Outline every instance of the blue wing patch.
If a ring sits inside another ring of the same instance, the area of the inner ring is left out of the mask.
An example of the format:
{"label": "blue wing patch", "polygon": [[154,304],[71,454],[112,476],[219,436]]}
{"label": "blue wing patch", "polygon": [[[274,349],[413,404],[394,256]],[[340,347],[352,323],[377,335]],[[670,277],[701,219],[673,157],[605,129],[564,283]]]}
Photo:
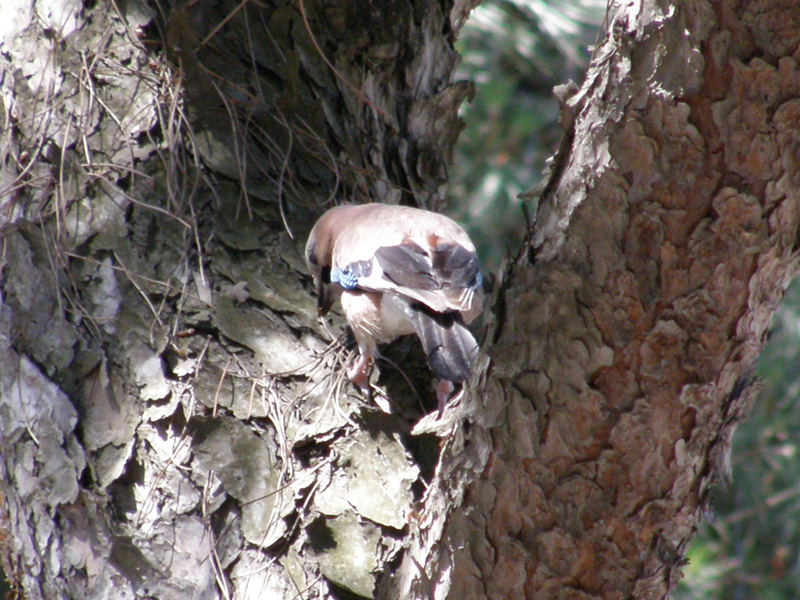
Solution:
{"label": "blue wing patch", "polygon": [[355,290],[358,286],[358,275],[347,267],[344,269],[335,268],[331,270],[330,278],[332,283],[338,283],[344,290]]}
{"label": "blue wing patch", "polygon": [[367,278],[371,275],[372,269],[372,261],[366,260],[364,261],[357,261],[349,264],[341,268],[337,267],[332,268],[330,274],[330,282],[339,284],[345,290],[351,291],[357,289],[361,278]]}

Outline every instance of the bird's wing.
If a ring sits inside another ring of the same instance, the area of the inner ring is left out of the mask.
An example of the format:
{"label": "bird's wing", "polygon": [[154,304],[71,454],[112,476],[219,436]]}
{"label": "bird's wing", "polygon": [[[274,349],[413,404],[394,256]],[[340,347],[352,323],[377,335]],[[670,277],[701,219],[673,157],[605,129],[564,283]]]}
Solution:
{"label": "bird's wing", "polygon": [[369,291],[394,293],[422,303],[437,313],[453,311],[466,312],[471,311],[481,284],[481,279],[477,258],[473,252],[457,244],[449,242],[440,242],[435,247],[427,249],[412,241],[396,245],[378,247],[371,258],[335,267],[332,271],[332,281],[349,290],[359,289]]}
{"label": "bird's wing", "polygon": [[392,292],[421,303],[437,312],[460,311],[467,322],[477,311],[481,287],[480,273],[475,249],[464,230],[449,218],[436,213],[404,207],[374,204],[339,212],[342,217],[332,228],[334,241],[331,259],[331,280],[347,290],[359,289],[378,292]]}
{"label": "bird's wing", "polygon": [[416,299],[436,312],[459,311],[469,311],[475,298],[475,293],[481,283],[477,258],[473,252],[453,242],[441,241],[433,247],[425,248],[413,242],[394,246],[382,247],[376,251],[375,260],[380,267],[382,279],[389,282],[397,293]]}

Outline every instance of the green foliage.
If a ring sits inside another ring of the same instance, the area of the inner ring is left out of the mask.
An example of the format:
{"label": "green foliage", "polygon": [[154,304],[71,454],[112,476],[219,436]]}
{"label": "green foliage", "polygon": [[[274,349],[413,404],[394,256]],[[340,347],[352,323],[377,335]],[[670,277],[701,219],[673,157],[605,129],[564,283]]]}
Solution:
{"label": "green foliage", "polygon": [[453,206],[454,216],[468,228],[481,253],[487,268],[495,269],[506,252],[516,250],[523,234],[525,222],[518,195],[537,184],[547,158],[553,153],[562,132],[558,124],[558,105],[552,94],[553,87],[571,78],[580,80],[588,63],[590,46],[594,41],[598,25],[605,13],[605,0],[565,1],[490,0],[479,6],[472,14],[460,37],[458,48],[463,58],[458,76],[476,82],[477,92],[474,101],[461,109],[466,128],[461,137],[451,181],[451,193],[460,200]]}
{"label": "green foliage", "polygon": [[717,490],[713,503],[717,518],[703,525],[688,554],[690,562],[684,572],[685,578],[676,597],[684,599],[714,599],[751,598],[788,600],[800,597],[800,453],[800,413],[797,409],[800,399],[800,282],[795,282],[789,289],[782,307],[776,315],[771,337],[759,361],[757,373],[765,385],[748,420],[740,426],[734,438],[732,453],[732,484],[726,489]]}

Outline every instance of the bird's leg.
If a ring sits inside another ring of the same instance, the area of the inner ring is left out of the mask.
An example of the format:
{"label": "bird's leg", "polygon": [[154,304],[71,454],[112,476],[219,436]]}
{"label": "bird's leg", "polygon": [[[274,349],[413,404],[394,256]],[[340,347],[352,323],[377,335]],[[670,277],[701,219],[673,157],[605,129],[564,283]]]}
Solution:
{"label": "bird's leg", "polygon": [[369,375],[371,358],[371,354],[359,351],[359,358],[350,365],[346,370],[348,378],[364,393],[369,395]]}
{"label": "bird's leg", "polygon": [[460,397],[461,393],[463,393],[463,385],[455,397],[453,394],[455,387],[453,383],[447,380],[441,379],[434,379],[433,386],[437,396],[438,404],[438,414],[437,419],[442,417],[446,404],[451,397],[455,398]]}
{"label": "bird's leg", "polygon": [[358,348],[358,357],[346,370],[348,378],[370,399],[369,376],[373,357],[377,351],[373,321],[377,318],[373,313],[376,309],[375,301],[371,294],[356,294],[345,291],[342,295],[342,304]]}

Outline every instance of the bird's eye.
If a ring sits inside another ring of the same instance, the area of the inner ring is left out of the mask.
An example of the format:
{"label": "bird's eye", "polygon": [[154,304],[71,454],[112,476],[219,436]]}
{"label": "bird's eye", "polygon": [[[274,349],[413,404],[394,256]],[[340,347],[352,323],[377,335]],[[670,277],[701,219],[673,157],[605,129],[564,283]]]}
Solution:
{"label": "bird's eye", "polygon": [[319,265],[318,259],[314,248],[310,248],[308,252],[306,257],[309,264],[317,268]]}

